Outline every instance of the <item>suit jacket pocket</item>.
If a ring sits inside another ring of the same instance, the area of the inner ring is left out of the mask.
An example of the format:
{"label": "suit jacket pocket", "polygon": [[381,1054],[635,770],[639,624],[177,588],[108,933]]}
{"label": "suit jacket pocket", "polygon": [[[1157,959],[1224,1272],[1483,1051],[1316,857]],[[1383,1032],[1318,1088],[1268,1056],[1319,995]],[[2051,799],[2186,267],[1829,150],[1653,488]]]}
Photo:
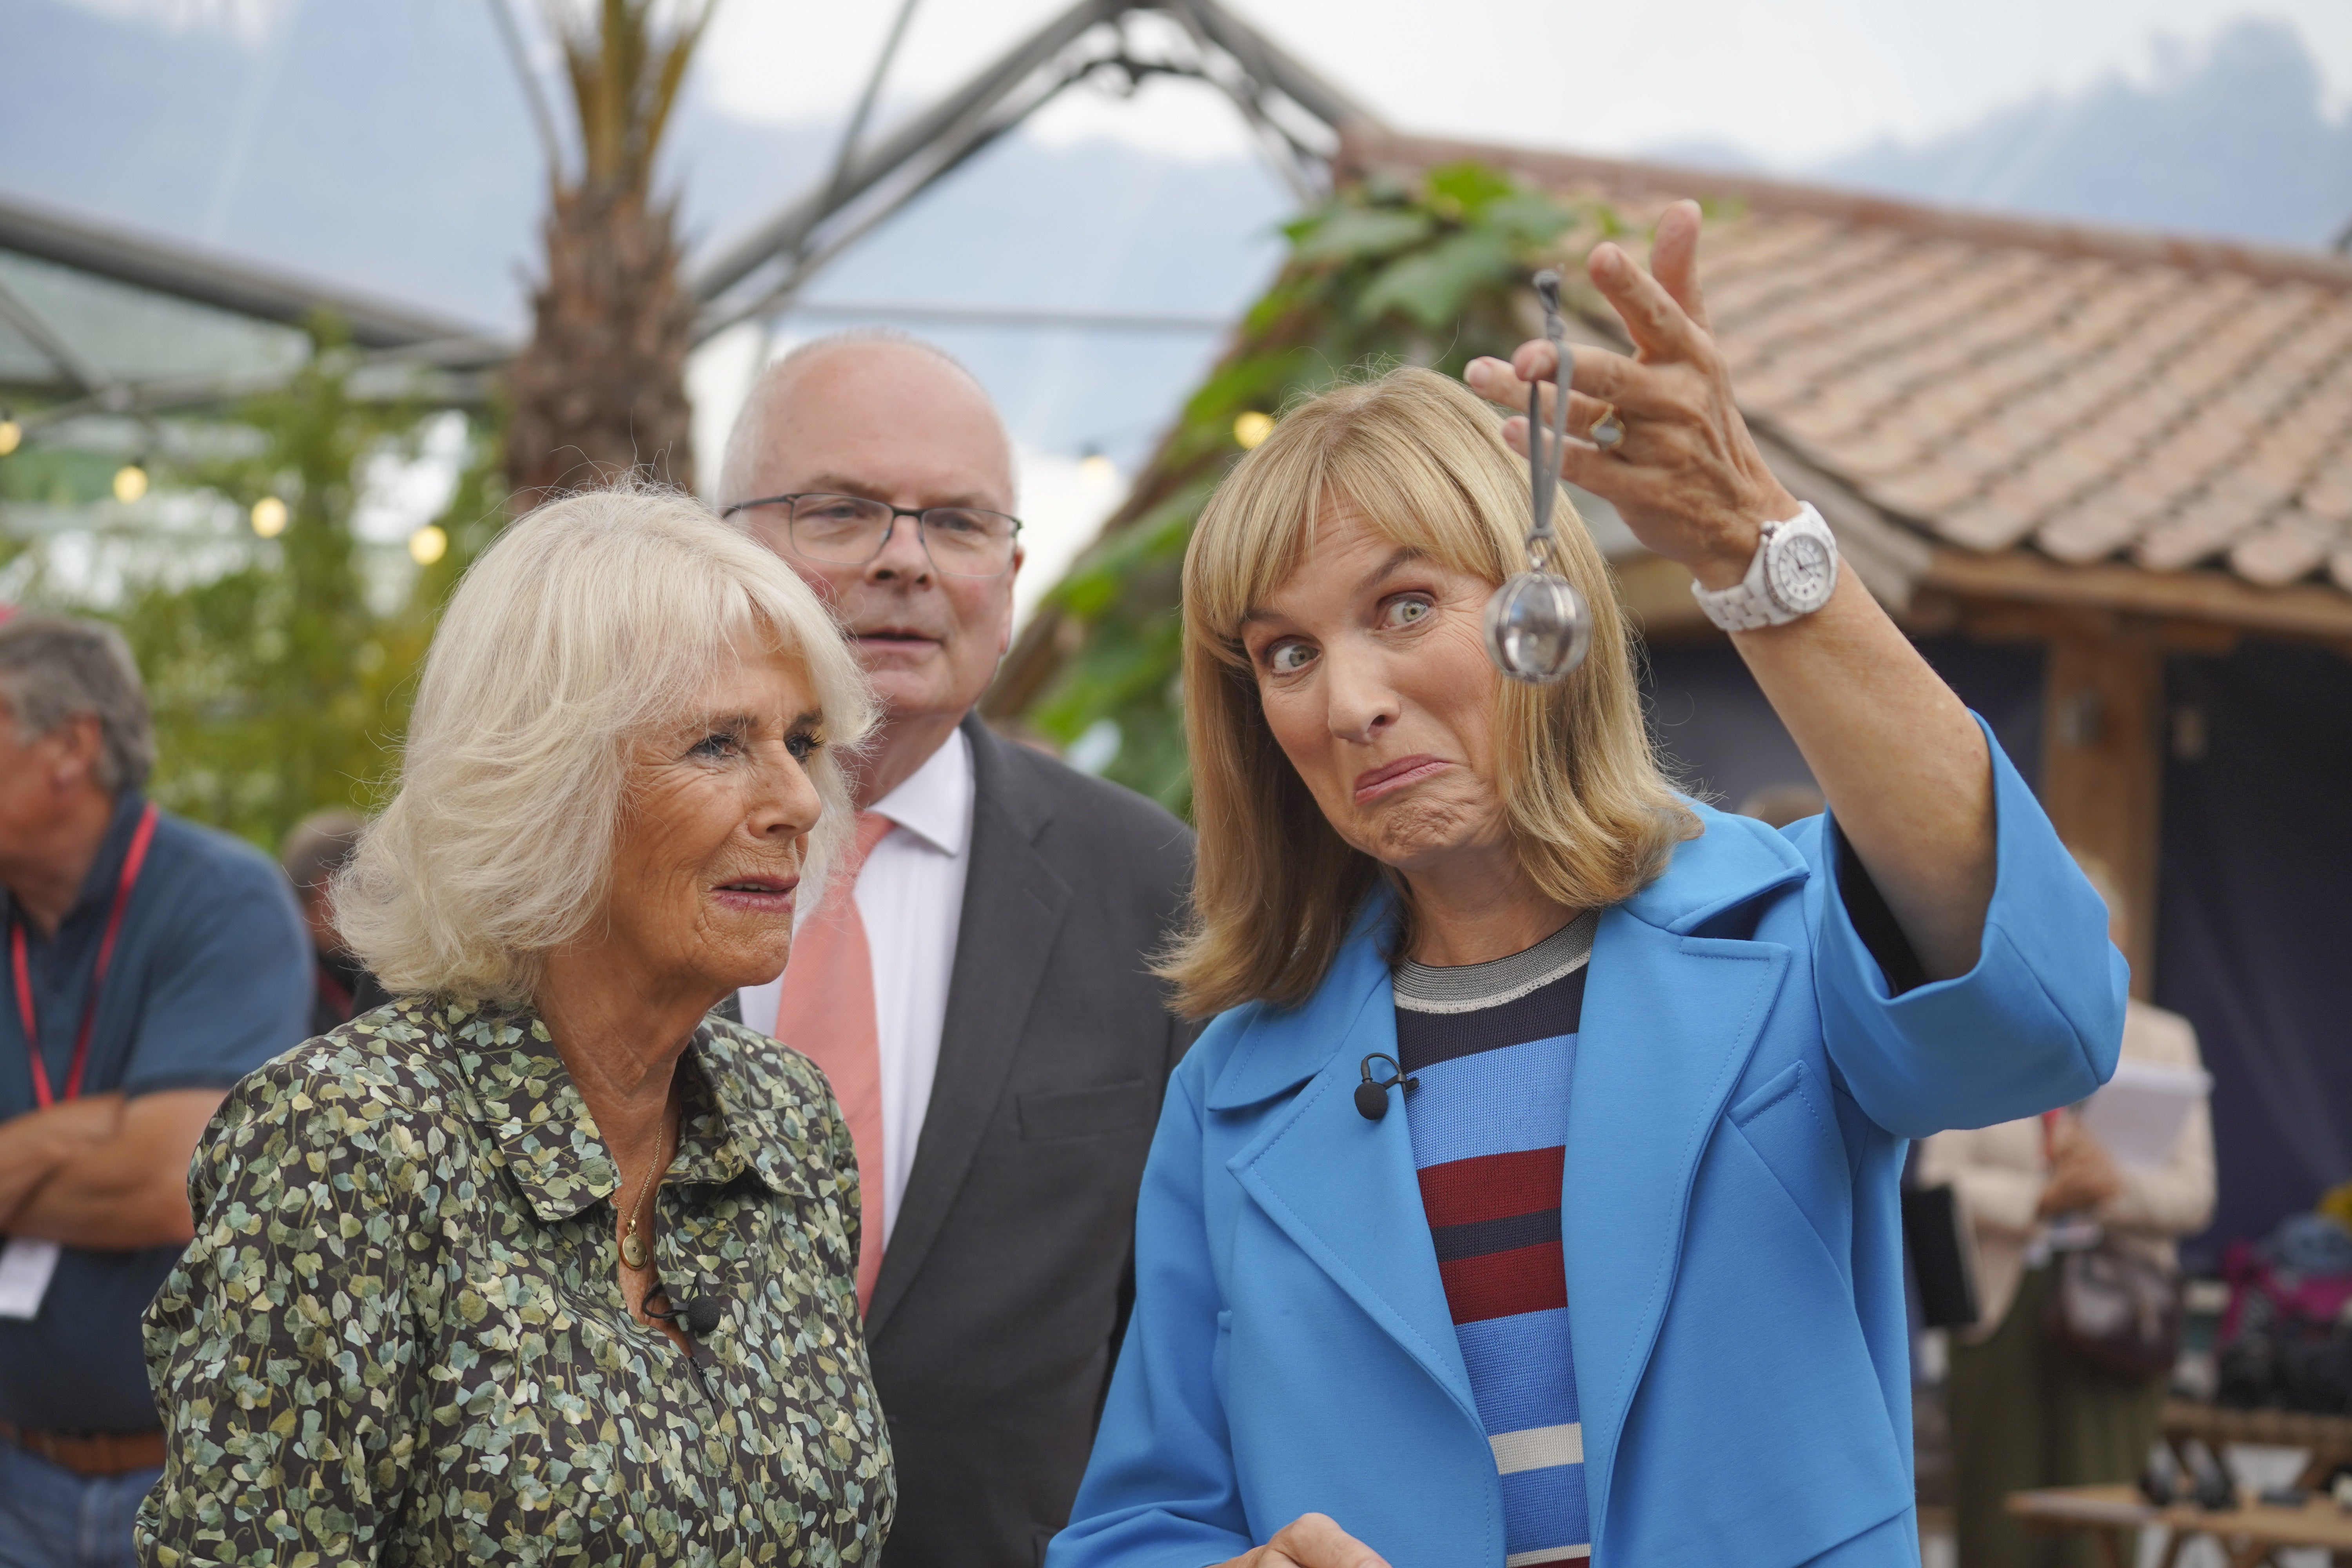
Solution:
{"label": "suit jacket pocket", "polygon": [[1730,1109],[1727,1117],[1803,1214],[1842,1270],[1850,1270],[1852,1194],[1852,1174],[1845,1163],[1845,1147],[1836,1131],[1832,1115],[1819,1102],[1818,1078],[1801,1062],[1792,1062]]}
{"label": "suit jacket pocket", "polygon": [[1024,1140],[1053,1140],[1102,1135],[1150,1127],[1156,1116],[1162,1086],[1153,1079],[1137,1079],[1120,1083],[1074,1089],[1024,1094],[1019,1097],[1020,1132]]}

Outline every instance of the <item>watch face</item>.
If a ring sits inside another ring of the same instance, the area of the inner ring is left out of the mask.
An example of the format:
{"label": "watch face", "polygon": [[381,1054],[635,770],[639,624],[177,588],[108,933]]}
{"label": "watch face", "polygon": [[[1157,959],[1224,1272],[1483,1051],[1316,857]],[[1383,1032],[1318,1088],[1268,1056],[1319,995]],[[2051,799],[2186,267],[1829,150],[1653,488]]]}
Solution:
{"label": "watch face", "polygon": [[1811,531],[1787,533],[1776,538],[1767,554],[1766,568],[1767,585],[1773,598],[1786,610],[1801,614],[1811,613],[1825,604],[1834,585],[1834,558],[1831,545]]}

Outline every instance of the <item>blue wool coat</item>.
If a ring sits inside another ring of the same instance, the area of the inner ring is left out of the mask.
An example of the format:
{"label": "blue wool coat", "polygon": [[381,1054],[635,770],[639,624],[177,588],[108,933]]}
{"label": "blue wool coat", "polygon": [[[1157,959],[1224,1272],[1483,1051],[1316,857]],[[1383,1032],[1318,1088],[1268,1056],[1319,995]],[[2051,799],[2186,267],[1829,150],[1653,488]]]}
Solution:
{"label": "blue wool coat", "polygon": [[[1600,920],[1588,980],[1566,1136],[1561,1222],[1596,1563],[1634,1568],[1915,1564],[1908,1357],[1897,1184],[1907,1138],[2023,1117],[2083,1098],[2110,1075],[2119,1046],[2127,971],[2106,940],[2104,909],[1997,745],[1998,882],[1975,968],[1895,997],[1835,891],[1834,839],[1820,817],[1780,832],[1699,806],[1704,836],[1678,846],[1666,873]],[[1396,1050],[1384,902],[1370,909],[1313,997],[1294,1010],[1251,1004],[1218,1017],[1174,1074],[1144,1179],[1136,1233],[1137,1298],[1088,1472],[1047,1568],[1200,1568],[1247,1550],[1303,1512],[1324,1511],[1399,1568],[1499,1568],[1505,1557],[1501,1489],[1452,1325],[1402,1113],[1367,1122],[1351,1102],[1364,1055]]]}

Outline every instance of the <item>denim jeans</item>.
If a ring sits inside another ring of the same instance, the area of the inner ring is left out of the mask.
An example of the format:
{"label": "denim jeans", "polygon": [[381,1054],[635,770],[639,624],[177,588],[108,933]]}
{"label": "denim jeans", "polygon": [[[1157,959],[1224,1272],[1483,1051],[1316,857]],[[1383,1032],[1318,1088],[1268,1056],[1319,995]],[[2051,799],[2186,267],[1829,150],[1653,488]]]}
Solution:
{"label": "denim jeans", "polygon": [[84,1477],[0,1439],[0,1568],[132,1568],[132,1521],[142,1500],[161,1477],[160,1467],[109,1477]]}

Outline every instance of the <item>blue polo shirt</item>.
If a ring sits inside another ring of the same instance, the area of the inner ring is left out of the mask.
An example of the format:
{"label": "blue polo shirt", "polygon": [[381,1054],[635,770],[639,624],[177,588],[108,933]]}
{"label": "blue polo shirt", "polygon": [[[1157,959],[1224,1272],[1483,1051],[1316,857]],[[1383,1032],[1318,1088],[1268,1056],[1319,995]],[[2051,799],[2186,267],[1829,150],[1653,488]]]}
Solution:
{"label": "blue polo shirt", "polygon": [[[94,1020],[82,1093],[143,1093],[191,1088],[226,1089],[244,1075],[305,1038],[312,986],[309,938],[292,892],[276,866],[243,842],[162,813],[123,921]],[[36,1320],[0,1319],[0,1419],[37,1430],[132,1432],[158,1425],[142,1345],[142,1315],[182,1250],[165,1246],[129,1252],[66,1247]],[[125,792],[76,901],[50,940],[26,926],[28,969],[47,1073],[62,1095],[97,956],[143,797]],[[37,1106],[12,976],[0,981],[0,1120],[25,1114]],[[0,917],[15,918],[6,891],[0,889]]]}

